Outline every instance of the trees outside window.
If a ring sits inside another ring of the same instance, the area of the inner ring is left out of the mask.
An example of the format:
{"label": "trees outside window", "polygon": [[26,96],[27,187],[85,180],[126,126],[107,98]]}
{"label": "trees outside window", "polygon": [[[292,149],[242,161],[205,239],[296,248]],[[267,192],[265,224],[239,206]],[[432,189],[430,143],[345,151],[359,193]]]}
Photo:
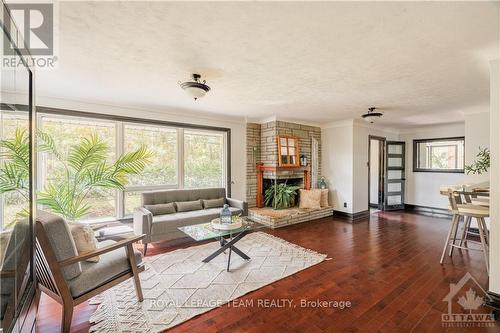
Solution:
{"label": "trees outside window", "polygon": [[153,157],[143,172],[139,175],[131,176],[129,186],[166,185],[178,185],[177,172],[177,129],[158,126],[150,126],[135,124],[125,124],[124,129],[124,148],[125,152],[133,151],[142,145],[147,146],[152,153]]}
{"label": "trees outside window", "polygon": [[220,187],[224,187],[224,138],[222,134],[214,133],[209,133],[190,131],[185,130],[184,133],[184,188]]}

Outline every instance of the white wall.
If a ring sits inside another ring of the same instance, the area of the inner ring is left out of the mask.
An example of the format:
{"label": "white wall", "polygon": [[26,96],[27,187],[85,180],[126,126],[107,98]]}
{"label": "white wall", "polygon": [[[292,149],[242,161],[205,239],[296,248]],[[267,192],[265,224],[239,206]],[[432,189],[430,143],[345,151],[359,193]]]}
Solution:
{"label": "white wall", "polygon": [[37,105],[57,108],[62,108],[80,111],[141,118],[146,119],[152,119],[202,125],[207,126],[222,127],[231,129],[231,179],[234,183],[231,188],[232,197],[243,200],[246,198],[246,126],[245,120],[227,117],[223,119],[219,118],[193,114],[176,110],[154,111],[115,106],[85,103],[76,101],[38,97],[37,100]]}
{"label": "white wall", "polygon": [[[481,110],[484,112],[476,112],[465,115],[465,135],[466,139],[465,160],[465,165],[470,165],[476,160],[476,156],[479,151],[479,147],[483,149],[490,147],[490,113],[487,105],[485,106],[486,110]],[[489,181],[489,171],[480,175],[466,175],[465,179],[467,183],[478,183],[486,181]]]}
{"label": "white wall", "polygon": [[491,160],[490,178],[491,186],[490,200],[493,204],[490,208],[490,217],[491,221],[490,234],[490,269],[489,290],[500,295],[500,204],[499,206],[500,198],[500,123],[500,59],[491,62],[490,73],[490,138]]}
{"label": "white wall", "polygon": [[[328,186],[330,190],[330,201],[333,205],[335,210],[349,213],[353,213],[353,128],[352,121],[348,122],[343,122],[335,123],[323,128],[321,137],[322,143],[322,173],[328,182]],[[344,208],[344,201],[348,205]]]}
{"label": "white wall", "polygon": [[380,163],[379,159],[380,149],[378,140],[371,139],[370,146],[370,158],[369,162],[370,166],[370,204],[378,204],[379,181],[378,176],[379,178]]}
{"label": "white wall", "polygon": [[447,208],[448,205],[446,197],[439,194],[439,189],[441,185],[454,185],[464,181],[464,174],[460,173],[443,173],[421,172],[413,172],[413,140],[418,139],[426,139],[452,137],[461,136],[465,136],[465,124],[462,123],[440,126],[429,126],[422,128],[417,128],[400,134],[400,139],[406,142],[406,180],[405,203],[415,205],[439,208]]}
{"label": "white wall", "polygon": [[[355,213],[368,210],[369,191],[368,176],[368,162],[369,158],[368,143],[368,139],[369,135],[385,137],[390,140],[395,140],[398,136],[396,132],[377,128],[358,121],[350,120],[348,121],[338,122],[326,125],[322,129],[322,168],[323,174],[329,182],[331,201],[334,205],[335,210],[350,213]],[[347,208],[343,206],[344,202],[347,203]]]}

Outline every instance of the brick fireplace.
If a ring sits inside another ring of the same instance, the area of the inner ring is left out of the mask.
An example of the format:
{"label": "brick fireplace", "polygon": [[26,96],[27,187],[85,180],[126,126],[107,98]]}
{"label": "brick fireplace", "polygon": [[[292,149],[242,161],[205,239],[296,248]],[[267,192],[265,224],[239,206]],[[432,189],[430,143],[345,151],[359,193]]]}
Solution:
{"label": "brick fireplace", "polygon": [[[249,218],[271,228],[278,228],[334,215],[332,206],[319,209],[301,209],[296,206],[291,208],[276,210],[270,207],[263,207],[264,189],[275,180],[278,182],[291,181],[304,188],[316,188],[313,179],[319,179],[321,172],[321,128],[312,126],[279,121],[274,121],[262,124],[247,123],[247,200],[249,204]],[[277,136],[292,136],[298,138],[299,155],[304,155],[307,159],[308,165],[304,167],[278,167],[278,147]],[[313,157],[313,142],[318,142],[315,169],[311,164]]]}
{"label": "brick fireplace", "polygon": [[[317,176],[321,175],[321,128],[307,125],[280,121],[273,121],[262,124],[247,123],[247,192],[246,194],[249,207],[257,207],[258,196],[263,195],[264,179],[273,179],[276,175],[280,178],[298,178],[303,179],[302,185],[312,187],[313,171]],[[294,136],[299,139],[299,155],[304,155],[307,159],[309,165],[306,167],[278,167],[278,145],[276,139],[278,135],[285,135]],[[318,142],[318,157],[316,170],[312,170],[311,166],[312,158],[312,144],[314,139]],[[262,179],[262,184],[259,185],[259,172],[263,170]]]}

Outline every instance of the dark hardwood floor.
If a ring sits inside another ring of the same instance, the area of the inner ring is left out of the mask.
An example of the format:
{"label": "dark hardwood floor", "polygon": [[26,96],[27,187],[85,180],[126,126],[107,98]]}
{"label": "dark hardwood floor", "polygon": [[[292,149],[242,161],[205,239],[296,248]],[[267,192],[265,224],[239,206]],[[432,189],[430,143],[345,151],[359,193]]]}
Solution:
{"label": "dark hardwood floor", "polygon": [[[332,259],[324,262],[248,294],[240,299],[254,301],[254,307],[236,307],[224,306],[210,311],[173,328],[172,332],[374,332],[459,332],[499,331],[499,327],[489,328],[442,328],[441,315],[447,311],[447,303],[441,301],[449,291],[450,283],[457,282],[469,271],[486,290],[488,280],[483,260],[479,252],[456,251],[452,259],[447,257],[444,265],[438,264],[450,220],[441,219],[405,213],[391,213],[379,212],[360,222],[352,224],[340,219],[326,218],[266,232],[302,246],[326,254]],[[347,309],[299,307],[265,308],[257,305],[257,299],[277,300],[286,298],[299,305],[302,300],[350,301],[353,305]],[[60,322],[60,306],[44,295],[41,301],[37,325],[38,333],[58,333]],[[95,308],[85,303],[77,307],[73,320],[72,332],[88,332],[89,326],[88,319]],[[157,244],[148,251],[148,256],[189,246],[194,243],[184,242],[180,244]]]}

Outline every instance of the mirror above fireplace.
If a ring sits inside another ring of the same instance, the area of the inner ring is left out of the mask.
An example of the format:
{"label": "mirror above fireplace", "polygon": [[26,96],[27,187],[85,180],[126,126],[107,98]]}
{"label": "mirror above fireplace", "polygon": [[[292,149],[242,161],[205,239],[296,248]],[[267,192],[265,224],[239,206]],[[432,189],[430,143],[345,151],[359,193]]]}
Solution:
{"label": "mirror above fireplace", "polygon": [[288,166],[292,167],[299,166],[299,148],[298,141],[299,141],[298,137],[278,135],[277,137],[278,151],[278,166],[282,167],[284,166]]}

